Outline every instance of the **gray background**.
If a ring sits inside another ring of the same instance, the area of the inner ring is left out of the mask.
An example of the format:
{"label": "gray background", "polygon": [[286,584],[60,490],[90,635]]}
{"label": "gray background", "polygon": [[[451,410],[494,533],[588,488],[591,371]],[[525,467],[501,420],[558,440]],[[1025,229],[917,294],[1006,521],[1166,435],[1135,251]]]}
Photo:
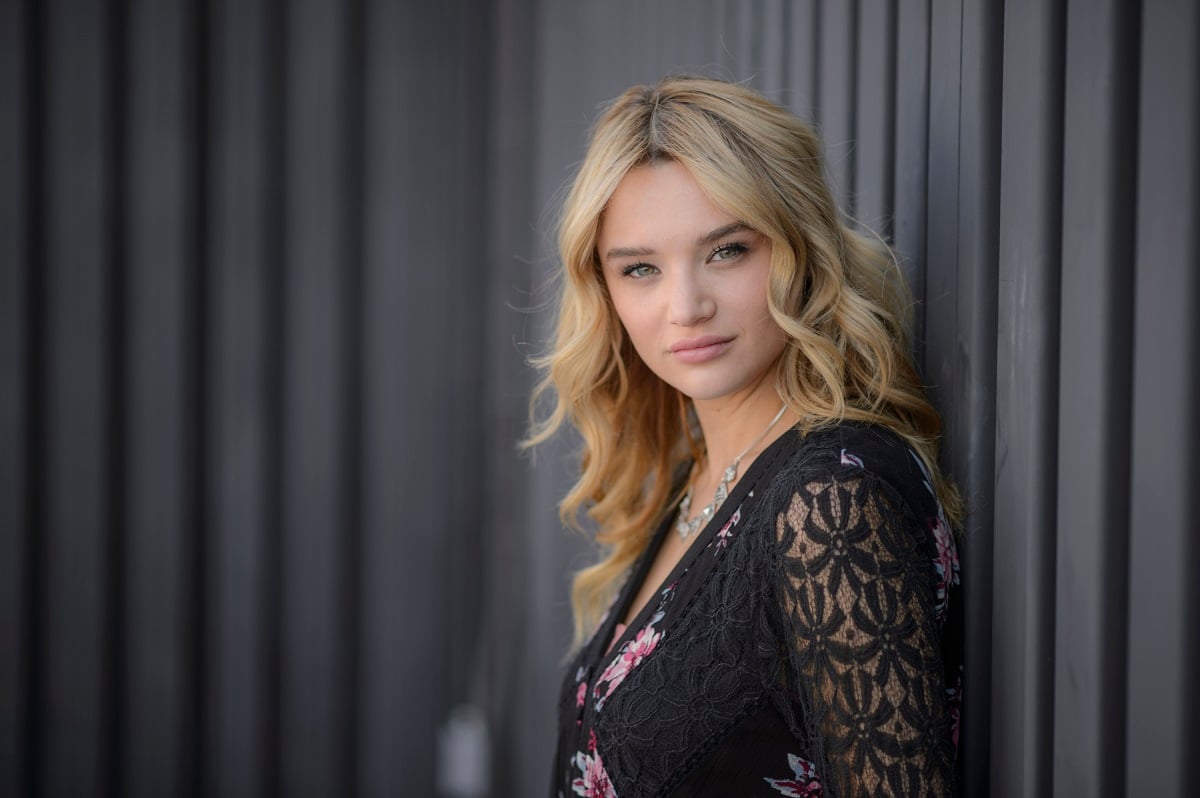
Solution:
{"label": "gray background", "polygon": [[[560,660],[569,636],[568,577],[591,550],[559,526],[553,509],[573,470],[568,436],[531,458],[516,455],[533,377],[524,362],[545,340],[553,215],[601,103],[629,85],[681,70],[746,81],[815,123],[827,144],[830,177],[847,211],[894,240],[916,294],[917,358],[947,426],[945,461],[972,505],[964,550],[969,646],[963,745],[967,796],[1190,795],[1200,791],[1199,523],[1200,283],[1200,7],[1186,0],[895,0],[518,0],[419,2],[372,0],[1,0],[0,5],[0,795],[437,795],[438,731],[462,704],[483,708],[490,752],[489,795],[544,794]],[[479,760],[445,760],[444,765],[469,783]]]}

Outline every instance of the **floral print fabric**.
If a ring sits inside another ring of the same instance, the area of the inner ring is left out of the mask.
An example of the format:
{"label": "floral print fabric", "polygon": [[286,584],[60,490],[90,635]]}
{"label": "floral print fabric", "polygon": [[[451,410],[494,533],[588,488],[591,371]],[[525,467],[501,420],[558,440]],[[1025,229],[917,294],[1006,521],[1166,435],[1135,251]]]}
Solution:
{"label": "floral print fabric", "polygon": [[579,776],[572,781],[573,794],[589,798],[617,798],[610,779],[605,771],[597,748],[595,732],[591,731],[589,739],[588,752],[578,752],[573,760],[576,767],[580,772]]}
{"label": "floral print fabric", "polygon": [[659,592],[658,599],[622,630],[618,625],[648,568],[647,561],[668,530],[661,527],[592,641],[578,654],[565,688],[552,796],[751,796],[936,795],[952,793],[961,695],[961,613],[956,596],[961,577],[954,538],[920,460],[888,431],[860,425],[848,425],[804,438],[788,432],[756,460]]}
{"label": "floral print fabric", "polygon": [[765,778],[764,780],[780,794],[794,798],[819,798],[822,794],[821,784],[816,774],[815,767],[811,762],[793,754],[788,754],[788,762],[793,772],[791,777],[780,779]]}

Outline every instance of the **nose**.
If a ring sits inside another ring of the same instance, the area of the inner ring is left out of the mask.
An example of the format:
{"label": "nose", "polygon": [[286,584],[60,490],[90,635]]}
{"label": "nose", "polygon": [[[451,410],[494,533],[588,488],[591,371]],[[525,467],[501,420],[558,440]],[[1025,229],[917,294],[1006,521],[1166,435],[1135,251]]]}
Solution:
{"label": "nose", "polygon": [[672,282],[668,308],[668,322],[676,326],[691,327],[712,317],[716,310],[716,302],[702,282],[691,269],[684,268],[674,270],[674,278]]}

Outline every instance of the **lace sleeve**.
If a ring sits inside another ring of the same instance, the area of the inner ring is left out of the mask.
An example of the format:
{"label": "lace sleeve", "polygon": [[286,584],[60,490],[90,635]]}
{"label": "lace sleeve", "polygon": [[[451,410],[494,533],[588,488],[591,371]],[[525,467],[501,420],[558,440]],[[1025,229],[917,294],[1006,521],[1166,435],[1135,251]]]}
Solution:
{"label": "lace sleeve", "polygon": [[789,701],[798,703],[805,715],[801,730],[809,739],[827,796],[949,795],[954,792],[954,751],[939,647],[940,633],[935,617],[932,569],[918,522],[905,517],[888,486],[869,474],[841,480],[829,478],[804,484],[776,506],[775,602],[782,615],[781,631],[788,649],[788,666],[780,676]]}

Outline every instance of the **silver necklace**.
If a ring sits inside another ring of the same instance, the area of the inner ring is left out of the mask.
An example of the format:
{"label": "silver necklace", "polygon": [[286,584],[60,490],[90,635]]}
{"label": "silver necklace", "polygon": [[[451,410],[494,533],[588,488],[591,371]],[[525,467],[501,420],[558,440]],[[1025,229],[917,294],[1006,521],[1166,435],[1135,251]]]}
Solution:
{"label": "silver necklace", "polygon": [[693,486],[690,486],[680,504],[675,525],[675,530],[683,541],[709,522],[728,496],[730,483],[736,479],[739,465],[748,452],[760,443],[780,419],[787,408],[786,403],[759,436],[742,451],[724,471],[716,489],[712,502],[705,506],[694,519],[688,520],[693,496]]}

